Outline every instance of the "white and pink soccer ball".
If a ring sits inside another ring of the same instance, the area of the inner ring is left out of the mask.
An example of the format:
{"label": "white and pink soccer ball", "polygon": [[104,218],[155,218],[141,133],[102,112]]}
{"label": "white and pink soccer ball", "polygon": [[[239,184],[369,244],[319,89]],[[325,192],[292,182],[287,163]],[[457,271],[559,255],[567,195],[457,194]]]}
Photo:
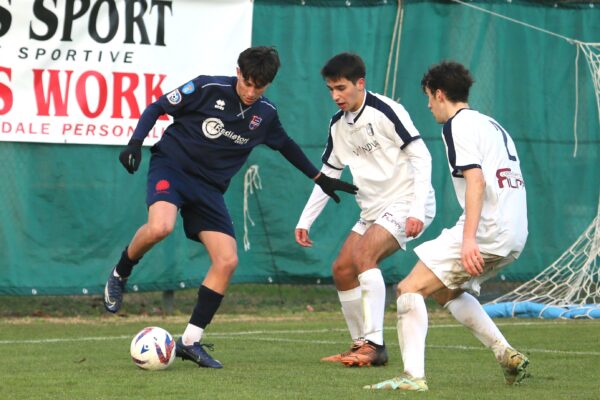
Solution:
{"label": "white and pink soccer ball", "polygon": [[136,334],[132,340],[130,347],[130,352],[133,362],[139,367],[146,370],[161,370],[165,369],[171,365],[175,358],[175,342],[171,334],[165,330],[159,327],[146,327]]}

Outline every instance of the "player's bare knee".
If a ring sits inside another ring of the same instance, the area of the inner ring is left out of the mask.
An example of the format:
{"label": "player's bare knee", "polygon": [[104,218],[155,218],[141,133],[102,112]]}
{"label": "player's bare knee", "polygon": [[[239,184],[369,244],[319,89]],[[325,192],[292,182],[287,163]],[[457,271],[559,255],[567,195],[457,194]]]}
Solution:
{"label": "player's bare knee", "polygon": [[236,253],[231,255],[220,255],[213,260],[213,266],[221,270],[226,273],[233,273],[238,265],[238,257]]}
{"label": "player's bare knee", "polygon": [[332,266],[332,273],[334,280],[338,281],[342,281],[350,278],[354,279],[356,274],[353,265],[343,262],[336,260]]}
{"label": "player's bare knee", "polygon": [[174,226],[170,224],[164,223],[154,223],[147,226],[150,239],[152,242],[156,243],[162,240],[171,234],[174,228]]}
{"label": "player's bare knee", "polygon": [[211,270],[214,275],[218,276],[220,280],[229,281],[232,277],[236,269],[238,264],[236,256],[235,259],[229,258],[218,258],[212,260]]}
{"label": "player's bare knee", "polygon": [[407,278],[406,278],[399,282],[396,289],[397,295],[397,297],[399,297],[403,294],[410,293],[418,293],[420,290],[420,286],[411,280]]}

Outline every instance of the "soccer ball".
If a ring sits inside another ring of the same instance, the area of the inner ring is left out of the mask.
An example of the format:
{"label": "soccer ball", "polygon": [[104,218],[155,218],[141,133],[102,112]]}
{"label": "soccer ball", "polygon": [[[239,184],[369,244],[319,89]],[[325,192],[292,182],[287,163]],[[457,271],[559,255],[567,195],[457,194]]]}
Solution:
{"label": "soccer ball", "polygon": [[131,342],[130,349],[131,358],[136,365],[141,368],[147,370],[162,370],[171,365],[175,358],[175,342],[171,334],[165,330],[159,327],[146,327],[134,336]]}

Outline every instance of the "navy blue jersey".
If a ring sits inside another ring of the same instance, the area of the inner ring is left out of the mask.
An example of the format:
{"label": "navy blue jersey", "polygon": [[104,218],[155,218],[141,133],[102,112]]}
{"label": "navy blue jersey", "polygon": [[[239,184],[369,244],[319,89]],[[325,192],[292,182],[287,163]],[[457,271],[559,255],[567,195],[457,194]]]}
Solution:
{"label": "navy blue jersey", "polygon": [[[263,97],[250,106],[245,106],[240,100],[235,90],[237,77],[209,76],[201,75],[173,91],[162,96],[144,111],[132,138],[143,139],[161,114],[167,113],[173,117],[173,122],[166,130],[163,136],[151,150],[167,156],[178,167],[188,174],[199,177],[223,192],[227,189],[231,179],[244,164],[253,148],[260,144],[264,144],[275,150],[279,150],[299,169],[309,176],[314,177],[319,171],[302,155],[297,160],[299,148],[287,134],[280,122],[276,108],[269,100]],[[285,155],[290,148],[293,154],[291,158]]]}

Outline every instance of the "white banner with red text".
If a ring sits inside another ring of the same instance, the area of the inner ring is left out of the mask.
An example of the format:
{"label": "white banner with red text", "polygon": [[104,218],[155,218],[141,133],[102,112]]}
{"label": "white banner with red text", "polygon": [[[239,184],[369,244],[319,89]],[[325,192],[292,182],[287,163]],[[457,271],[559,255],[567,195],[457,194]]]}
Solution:
{"label": "white banner with red text", "polygon": [[[252,0],[0,0],[0,141],[94,144],[126,144],[146,106],[162,95],[200,75],[234,75],[239,53],[251,45],[252,15]],[[171,121],[165,114],[157,122],[145,141],[146,145],[155,144]]]}

